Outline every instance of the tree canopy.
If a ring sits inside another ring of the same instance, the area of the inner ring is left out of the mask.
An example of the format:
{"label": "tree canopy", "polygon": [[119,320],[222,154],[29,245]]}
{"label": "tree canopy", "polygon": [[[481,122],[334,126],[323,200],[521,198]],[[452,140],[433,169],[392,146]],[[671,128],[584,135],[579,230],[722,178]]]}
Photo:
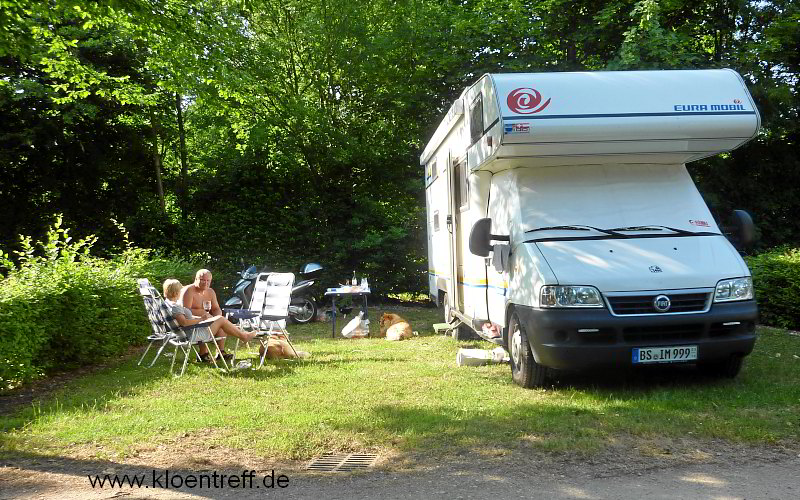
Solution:
{"label": "tree canopy", "polygon": [[317,260],[342,277],[359,268],[389,292],[425,290],[424,196],[419,152],[460,90],[486,72],[732,67],[743,75],[762,115],[763,129],[757,139],[730,154],[698,162],[690,168],[703,193],[721,212],[740,207],[753,212],[765,247],[799,240],[800,224],[793,215],[798,209],[798,85],[799,7],[792,1],[698,0],[616,0],[595,2],[556,0],[206,0],[191,2],[176,0],[48,0],[0,0],[0,107],[5,122],[0,134],[1,247],[13,248],[19,234],[41,235],[58,212],[77,235],[98,234],[97,247],[112,250],[121,243],[112,219],[124,223],[136,244],[182,254],[204,253],[219,267],[228,269],[241,259],[288,270],[307,260]]}

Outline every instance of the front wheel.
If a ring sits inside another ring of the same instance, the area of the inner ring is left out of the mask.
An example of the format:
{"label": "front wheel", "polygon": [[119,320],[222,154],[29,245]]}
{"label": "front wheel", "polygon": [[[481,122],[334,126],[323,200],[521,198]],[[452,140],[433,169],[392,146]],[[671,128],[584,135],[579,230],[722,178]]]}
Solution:
{"label": "front wheel", "polygon": [[548,381],[548,368],[541,365],[536,362],[533,355],[525,328],[520,322],[516,312],[512,314],[509,326],[508,342],[507,349],[510,354],[512,376],[512,380],[517,384],[523,387],[528,388],[541,387]]}
{"label": "front wheel", "polygon": [[301,297],[296,303],[292,303],[290,307],[291,312],[290,317],[294,323],[305,324],[313,321],[317,314],[317,306],[315,301],[309,297]]}

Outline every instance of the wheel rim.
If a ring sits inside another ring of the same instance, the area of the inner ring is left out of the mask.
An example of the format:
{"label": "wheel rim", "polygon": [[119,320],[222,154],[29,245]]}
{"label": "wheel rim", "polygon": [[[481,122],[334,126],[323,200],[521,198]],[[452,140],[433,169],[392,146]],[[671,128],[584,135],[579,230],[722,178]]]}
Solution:
{"label": "wheel rim", "polygon": [[303,323],[311,320],[313,316],[313,308],[309,300],[305,300],[301,308],[302,312],[295,317],[296,320]]}
{"label": "wheel rim", "polygon": [[510,344],[511,353],[510,354],[515,366],[520,366],[521,362],[522,354],[522,336],[518,325],[515,324],[512,333]]}
{"label": "wheel rim", "polygon": [[[451,313],[451,309],[449,305],[449,303],[445,302],[444,306],[444,310],[445,322],[449,323],[450,322],[452,318]],[[446,295],[445,297],[445,301],[447,299]]]}

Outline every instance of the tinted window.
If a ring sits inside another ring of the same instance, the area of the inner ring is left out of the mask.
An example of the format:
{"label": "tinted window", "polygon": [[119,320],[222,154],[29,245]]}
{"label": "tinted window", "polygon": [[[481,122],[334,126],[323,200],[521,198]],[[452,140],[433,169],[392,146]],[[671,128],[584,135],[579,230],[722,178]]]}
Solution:
{"label": "tinted window", "polygon": [[462,208],[468,204],[468,185],[466,171],[466,161],[462,161],[455,164],[454,166],[456,206]]}
{"label": "tinted window", "polygon": [[470,113],[470,135],[471,143],[478,141],[483,134],[484,130],[482,100],[482,96],[479,96],[473,103]]}

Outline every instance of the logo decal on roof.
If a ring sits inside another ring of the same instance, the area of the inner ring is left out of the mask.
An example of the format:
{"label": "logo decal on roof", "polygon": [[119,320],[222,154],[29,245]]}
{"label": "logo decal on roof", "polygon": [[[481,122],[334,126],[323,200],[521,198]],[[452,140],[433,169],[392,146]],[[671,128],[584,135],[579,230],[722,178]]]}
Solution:
{"label": "logo decal on roof", "polygon": [[517,114],[532,114],[540,112],[548,106],[552,98],[548,98],[540,107],[542,96],[536,89],[530,88],[517,88],[509,93],[507,97],[507,104],[510,110]]}

